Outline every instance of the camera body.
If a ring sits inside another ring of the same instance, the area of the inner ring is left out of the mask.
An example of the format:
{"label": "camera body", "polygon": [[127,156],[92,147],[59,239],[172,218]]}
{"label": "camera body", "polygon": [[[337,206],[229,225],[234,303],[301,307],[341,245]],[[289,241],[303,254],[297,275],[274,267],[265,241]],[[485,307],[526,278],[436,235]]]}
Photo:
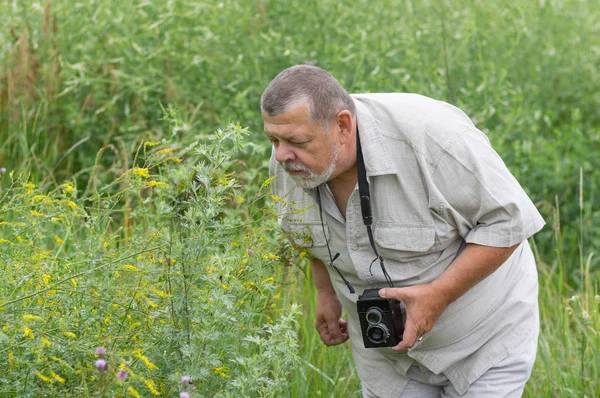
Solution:
{"label": "camera body", "polygon": [[367,289],[359,297],[357,301],[357,310],[359,317],[364,344],[365,348],[384,347],[392,347],[397,345],[402,339],[404,328],[404,322],[401,310],[400,300],[381,298],[378,293],[380,289]]}

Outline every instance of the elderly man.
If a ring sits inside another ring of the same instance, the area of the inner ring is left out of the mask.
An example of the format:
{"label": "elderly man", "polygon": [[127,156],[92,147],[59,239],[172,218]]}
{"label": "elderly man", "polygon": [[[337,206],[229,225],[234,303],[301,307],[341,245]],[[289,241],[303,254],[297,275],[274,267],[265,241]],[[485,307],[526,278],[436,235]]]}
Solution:
{"label": "elderly man", "polygon": [[[348,94],[330,74],[315,66],[299,65],[282,71],[268,86],[260,99],[264,129],[274,148],[270,166],[274,194],[282,199],[277,204],[279,225],[292,241],[310,254],[312,273],[317,293],[316,327],[325,345],[339,345],[349,338],[364,397],[520,397],[535,360],[539,327],[536,265],[527,239],[543,227],[543,218],[488,141],[463,112],[452,105],[415,94]],[[366,348],[356,304],[359,294],[375,287],[382,297],[402,302],[404,330],[397,346]],[[370,199],[370,210],[362,201],[364,186]],[[349,318],[342,320],[342,308]]]}

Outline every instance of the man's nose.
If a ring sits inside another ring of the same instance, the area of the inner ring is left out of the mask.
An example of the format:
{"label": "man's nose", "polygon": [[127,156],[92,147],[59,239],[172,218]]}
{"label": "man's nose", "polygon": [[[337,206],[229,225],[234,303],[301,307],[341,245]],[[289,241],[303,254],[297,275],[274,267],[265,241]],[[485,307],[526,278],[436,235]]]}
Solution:
{"label": "man's nose", "polygon": [[295,160],[296,157],[293,151],[289,147],[284,144],[280,143],[276,149],[276,160],[280,163],[292,160]]}

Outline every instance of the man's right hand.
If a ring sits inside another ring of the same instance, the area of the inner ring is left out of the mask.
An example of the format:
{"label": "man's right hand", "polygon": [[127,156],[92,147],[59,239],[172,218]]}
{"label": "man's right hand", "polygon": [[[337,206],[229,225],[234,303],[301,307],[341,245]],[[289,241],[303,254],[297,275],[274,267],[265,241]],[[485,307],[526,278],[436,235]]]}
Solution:
{"label": "man's right hand", "polygon": [[331,292],[325,293],[318,293],[317,298],[316,317],[315,326],[319,333],[322,340],[326,345],[331,346],[341,344],[348,340],[348,321],[341,319],[342,311],[342,306],[335,293]]}

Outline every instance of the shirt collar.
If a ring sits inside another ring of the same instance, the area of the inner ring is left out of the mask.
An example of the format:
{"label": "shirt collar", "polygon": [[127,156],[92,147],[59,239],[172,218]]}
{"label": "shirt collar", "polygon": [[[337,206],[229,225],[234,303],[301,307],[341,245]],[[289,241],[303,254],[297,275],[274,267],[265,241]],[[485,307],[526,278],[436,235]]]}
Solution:
{"label": "shirt collar", "polygon": [[366,105],[359,98],[353,97],[354,102],[356,106],[357,118],[362,150],[365,163],[365,168],[368,176],[373,176],[389,174],[396,174],[396,169],[388,148],[385,144],[384,137],[380,134],[377,121],[373,116]]}

